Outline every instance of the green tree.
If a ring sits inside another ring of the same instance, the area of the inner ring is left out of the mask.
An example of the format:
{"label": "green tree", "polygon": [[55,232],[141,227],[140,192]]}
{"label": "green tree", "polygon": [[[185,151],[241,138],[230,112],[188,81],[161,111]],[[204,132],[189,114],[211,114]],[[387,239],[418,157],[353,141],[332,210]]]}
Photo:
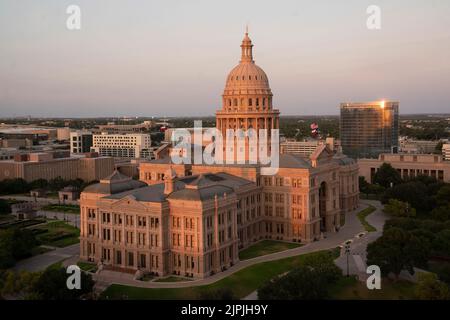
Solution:
{"label": "green tree", "polygon": [[418,283],[415,292],[416,297],[421,300],[446,300],[450,299],[450,295],[448,286],[443,282],[439,280],[436,274],[432,273],[420,273],[418,276]]}
{"label": "green tree", "polygon": [[438,191],[436,195],[436,202],[438,205],[443,206],[450,205],[450,184],[445,184],[445,185],[441,187]]}
{"label": "green tree", "polygon": [[434,154],[442,154],[442,149],[444,142],[441,140],[440,140],[435,147]]}
{"label": "green tree", "polygon": [[405,269],[411,274],[414,274],[413,266],[421,267],[426,266],[430,248],[418,238],[409,232],[398,228],[393,227],[384,231],[383,236],[379,238],[374,242],[370,243],[367,248],[367,265],[378,265],[385,276],[392,272],[397,278],[401,271]]}
{"label": "green tree", "polygon": [[384,210],[387,213],[394,216],[401,217],[413,217],[417,214],[415,209],[411,207],[409,203],[400,201],[395,199],[390,199],[388,203],[388,204],[385,205]]}
{"label": "green tree", "polygon": [[7,268],[13,266],[16,260],[21,259],[27,257],[31,255],[32,250],[38,243],[32,231],[27,229],[10,228],[12,229],[0,230],[0,268]]}
{"label": "green tree", "polygon": [[9,270],[4,272],[1,276],[2,280],[1,279],[2,285],[0,291],[1,296],[7,296],[5,295],[13,296],[17,298],[29,299],[27,298],[32,295],[32,289],[35,284],[39,278],[41,274],[40,272],[36,272],[20,271],[18,272]]}
{"label": "green tree", "polygon": [[396,185],[392,188],[387,189],[384,193],[382,197],[382,203],[388,203],[390,199],[396,199],[405,202],[409,203],[413,207],[420,212],[427,212],[431,211],[434,206],[434,201],[432,196],[430,196],[428,187],[424,183],[417,181],[408,181],[410,182],[403,183]]}
{"label": "green tree", "polygon": [[11,213],[11,208],[8,202],[9,201],[3,200],[5,199],[0,199],[0,214],[7,214]]}
{"label": "green tree", "polygon": [[258,290],[258,298],[264,300],[312,300],[325,299],[329,297],[328,291],[329,287],[332,283],[327,281],[328,278],[326,274],[307,266],[302,266],[293,270],[286,275],[266,283]]}
{"label": "green tree", "polygon": [[368,195],[369,193],[369,186],[370,184],[366,181],[364,176],[359,176],[359,186],[360,192],[365,194]]}
{"label": "green tree", "polygon": [[375,174],[374,177],[373,182],[387,188],[391,187],[391,184],[394,185],[401,183],[402,180],[399,172],[395,169],[389,164],[387,163],[383,163]]}
{"label": "green tree", "polygon": [[94,285],[91,275],[81,271],[81,290],[69,290],[66,283],[68,275],[63,267],[58,269],[46,269],[33,287],[33,291],[40,299],[49,300],[71,300],[78,299],[82,296],[87,295],[91,293]]}
{"label": "green tree", "polygon": [[431,215],[432,219],[442,221],[446,221],[450,220],[450,205],[445,205],[447,206],[440,206],[436,208],[435,208],[431,211]]}
{"label": "green tree", "polygon": [[433,248],[436,253],[440,255],[446,256],[450,256],[450,229],[446,229],[441,231],[436,235],[433,245]]}

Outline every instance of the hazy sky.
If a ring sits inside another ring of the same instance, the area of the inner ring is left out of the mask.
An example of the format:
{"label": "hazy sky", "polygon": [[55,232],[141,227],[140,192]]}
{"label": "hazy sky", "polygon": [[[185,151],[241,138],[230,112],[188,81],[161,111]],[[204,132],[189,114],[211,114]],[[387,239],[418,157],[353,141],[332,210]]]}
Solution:
{"label": "hazy sky", "polygon": [[[255,62],[268,74],[274,97],[274,105],[285,115],[337,114],[339,102],[384,99],[399,100],[401,113],[450,112],[450,0],[312,0],[308,1],[216,0],[68,0],[0,0],[0,116],[154,116],[211,115],[221,106],[221,95],[228,72],[237,64],[240,57],[240,45],[247,22],[253,42]],[[81,31],[69,31],[66,27],[66,7],[75,3],[81,7]],[[382,24],[379,31],[368,30],[366,8],[372,4],[381,6]]]}

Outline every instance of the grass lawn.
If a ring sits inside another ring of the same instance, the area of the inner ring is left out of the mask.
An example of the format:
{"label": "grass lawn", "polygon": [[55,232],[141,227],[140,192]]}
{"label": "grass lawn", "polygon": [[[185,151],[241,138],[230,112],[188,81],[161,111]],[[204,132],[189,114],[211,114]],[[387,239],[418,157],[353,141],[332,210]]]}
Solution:
{"label": "grass lawn", "polygon": [[0,222],[6,222],[15,220],[15,216],[14,216],[11,214],[0,214]]}
{"label": "grass lawn", "polygon": [[68,224],[63,221],[51,221],[46,224],[37,226],[31,230],[36,230],[37,234],[36,238],[40,241],[41,244],[50,246],[61,247],[65,247],[79,242],[79,229],[76,228]]}
{"label": "grass lawn", "polygon": [[74,214],[79,214],[80,212],[80,207],[77,205],[71,205],[65,204],[67,205],[59,204],[50,204],[43,207],[42,206],[42,210],[46,211],[61,212],[69,213]]}
{"label": "grass lawn", "polygon": [[33,256],[45,253],[53,250],[53,249],[41,247],[42,246],[37,246],[33,248],[31,252],[32,256]]}
{"label": "grass lawn", "polygon": [[78,261],[77,264],[77,265],[81,270],[86,271],[92,272],[96,272],[97,269],[97,265],[95,263],[91,263],[82,261]]}
{"label": "grass lawn", "polygon": [[263,240],[239,252],[239,260],[245,260],[277,252],[283,251],[301,246],[301,244],[285,242],[280,241],[268,240]]}
{"label": "grass lawn", "polygon": [[414,299],[414,292],[415,284],[403,280],[399,280],[395,282],[389,279],[385,278],[382,279],[381,288],[380,290],[369,290],[364,282],[359,281],[354,277],[346,277],[344,276],[330,289],[331,299],[348,300],[361,300],[401,300]]}
{"label": "grass lawn", "polygon": [[50,269],[54,270],[58,270],[62,268],[63,268],[63,263],[64,259],[51,265],[46,268],[46,270],[50,270]]}
{"label": "grass lawn", "polygon": [[298,266],[302,265],[306,257],[317,255],[330,255],[334,260],[339,254],[339,250],[326,250],[292,257],[279,260],[260,263],[245,268],[221,280],[209,285],[193,287],[172,289],[164,288],[153,289],[149,288],[142,288],[119,285],[114,284],[108,287],[101,295],[101,299],[120,299],[125,296],[129,299],[175,299],[179,300],[188,299],[197,299],[209,292],[224,288],[231,289],[234,298],[239,299],[244,297],[256,290],[265,282],[280,274],[287,272]]}
{"label": "grass lawn", "polygon": [[154,281],[155,282],[177,282],[188,281],[192,281],[192,279],[188,278],[179,277],[173,276],[167,276],[169,277],[161,278],[160,278]]}
{"label": "grass lawn", "polygon": [[358,218],[364,227],[367,232],[373,232],[377,231],[376,228],[371,225],[366,221],[366,217],[372,213],[376,210],[376,208],[372,206],[369,206],[369,207],[359,212],[357,215]]}

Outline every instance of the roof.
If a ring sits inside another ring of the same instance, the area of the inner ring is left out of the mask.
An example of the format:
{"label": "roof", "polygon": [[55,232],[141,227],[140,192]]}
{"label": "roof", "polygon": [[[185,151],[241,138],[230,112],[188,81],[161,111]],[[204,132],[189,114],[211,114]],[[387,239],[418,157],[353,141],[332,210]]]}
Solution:
{"label": "roof", "polygon": [[147,186],[145,182],[134,180],[132,178],[125,175],[116,170],[112,174],[105,178],[100,180],[100,183],[93,184],[85,188],[83,192],[93,193],[108,194],[114,194]]}
{"label": "roof", "polygon": [[310,161],[306,158],[299,155],[293,154],[280,154],[279,163],[279,167],[282,168],[293,168],[304,169],[308,169],[312,168]]}
{"label": "roof", "polygon": [[176,199],[192,201],[201,201],[213,199],[215,196],[222,197],[226,194],[230,195],[237,189],[242,186],[254,184],[252,181],[225,173],[209,174],[189,176],[178,178],[175,182],[175,191],[168,195],[164,194],[165,184],[161,183],[153,185],[141,187],[131,190],[126,190],[122,192],[118,192],[105,197],[107,199],[121,199],[127,196],[132,195],[137,201],[150,202],[162,202],[168,199]]}

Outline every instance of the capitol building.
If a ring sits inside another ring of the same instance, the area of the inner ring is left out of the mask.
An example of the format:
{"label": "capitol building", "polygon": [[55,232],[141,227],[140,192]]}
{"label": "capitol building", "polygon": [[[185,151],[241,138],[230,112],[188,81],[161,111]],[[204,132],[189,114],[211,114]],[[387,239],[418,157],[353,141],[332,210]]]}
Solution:
{"label": "capitol building", "polygon": [[[104,269],[128,272],[150,273],[157,276],[178,275],[185,277],[203,278],[222,271],[239,262],[238,251],[264,239],[304,243],[319,241],[328,234],[338,232],[341,225],[341,217],[347,212],[356,209],[359,203],[358,166],[356,162],[323,143],[309,156],[279,154],[278,172],[274,175],[268,175],[260,164],[174,164],[168,155],[140,164],[138,181],[116,172],[84,190],[80,200],[81,215],[80,256],[82,260],[101,263]],[[240,63],[228,74],[222,97],[222,106],[216,113],[216,128],[225,135],[226,129],[268,129],[269,149],[272,130],[279,129],[279,110],[274,107],[273,96],[266,73],[254,62],[252,42],[247,32],[242,40]],[[245,145],[245,154],[248,159],[250,145]],[[237,146],[223,145],[224,150]]]}

